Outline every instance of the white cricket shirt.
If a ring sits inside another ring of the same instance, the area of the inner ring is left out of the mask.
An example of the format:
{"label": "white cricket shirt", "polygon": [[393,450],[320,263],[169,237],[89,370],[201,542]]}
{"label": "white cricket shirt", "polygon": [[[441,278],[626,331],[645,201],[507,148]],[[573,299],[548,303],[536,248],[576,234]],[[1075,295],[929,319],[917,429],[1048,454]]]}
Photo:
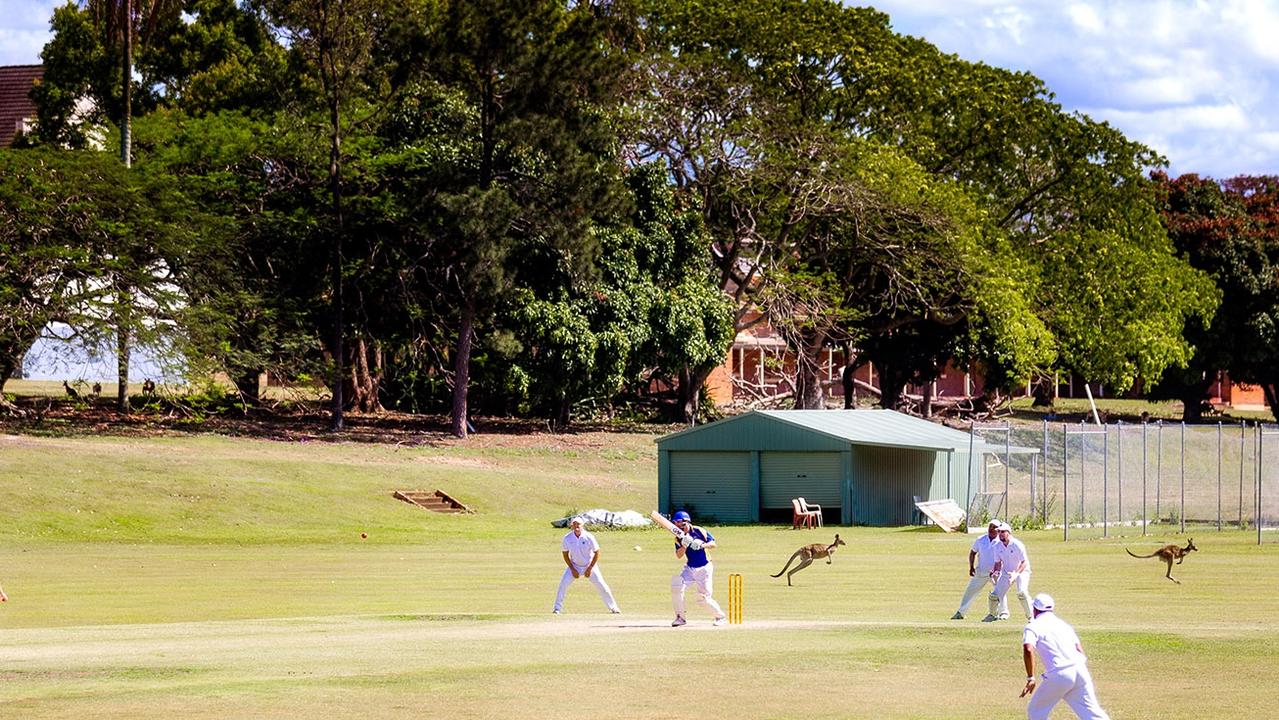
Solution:
{"label": "white cricket shirt", "polygon": [[580,537],[576,536],[572,531],[565,535],[562,542],[562,550],[568,552],[570,561],[580,567],[588,566],[591,562],[595,553],[601,548],[590,531],[583,530]]}
{"label": "white cricket shirt", "polygon": [[1087,658],[1079,649],[1079,639],[1073,628],[1052,611],[1042,612],[1026,624],[1023,633],[1023,644],[1033,646],[1039,655],[1047,673],[1085,663]]}
{"label": "white cricket shirt", "polygon": [[979,573],[989,573],[993,566],[996,560],[996,550],[995,545],[999,544],[998,536],[992,539],[987,534],[983,534],[974,540],[971,549],[972,552],[976,553],[976,568]]}
{"label": "white cricket shirt", "polygon": [[1002,561],[1001,572],[1015,572],[1023,559],[1026,564],[1023,572],[1030,572],[1031,568],[1027,552],[1023,543],[1016,538],[1010,538],[1007,546],[997,539],[994,544],[996,561]]}

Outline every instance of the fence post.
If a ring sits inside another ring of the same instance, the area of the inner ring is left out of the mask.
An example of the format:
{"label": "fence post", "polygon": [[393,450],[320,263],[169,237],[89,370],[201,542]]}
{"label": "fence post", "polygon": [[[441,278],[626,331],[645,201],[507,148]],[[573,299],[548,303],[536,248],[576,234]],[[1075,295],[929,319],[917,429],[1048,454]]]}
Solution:
{"label": "fence post", "polygon": [[1220,533],[1222,529],[1221,503],[1222,497],[1222,434],[1223,430],[1221,421],[1218,421],[1217,426],[1217,528]]}
{"label": "fence post", "polygon": [[1242,510],[1242,501],[1244,485],[1245,466],[1246,456],[1246,420],[1240,420],[1240,454],[1238,510],[1237,518],[1240,530],[1244,529]]}
{"label": "fence post", "polygon": [[1156,489],[1156,522],[1159,522],[1161,517],[1161,489],[1162,467],[1162,436],[1163,420],[1159,419],[1157,427],[1157,438]]}
{"label": "fence post", "polygon": [[1081,522],[1085,522],[1087,517],[1085,504],[1086,500],[1086,450],[1087,444],[1082,435],[1084,428],[1084,422],[1081,421],[1080,426],[1081,440],[1080,483],[1080,512]]}
{"label": "fence post", "polygon": [[1005,511],[1008,515],[1012,514],[1011,506],[1010,485],[1011,445],[1011,422],[1006,419],[1004,423],[1005,445],[1005,455],[1004,459],[1005,471],[1005,490],[1004,501]]}
{"label": "fence post", "polygon": [[1107,425],[1102,425],[1103,434],[1103,538],[1108,537],[1108,456],[1109,434]]}
{"label": "fence post", "polygon": [[1063,542],[1068,540],[1068,439],[1067,425],[1064,422],[1062,426],[1063,434],[1063,471],[1062,475],[1063,481],[1062,491],[1063,517]]}
{"label": "fence post", "polygon": [[1181,423],[1180,436],[1181,438],[1180,445],[1180,532],[1185,533],[1185,432],[1186,426],[1184,420]]}
{"label": "fence post", "polygon": [[1045,417],[1042,422],[1042,455],[1045,459],[1043,471],[1044,476],[1041,496],[1041,519],[1046,525],[1047,521],[1047,511],[1046,500],[1048,471],[1049,467],[1048,452],[1048,421]]}
{"label": "fence post", "polygon": [[1147,463],[1148,459],[1147,446],[1148,422],[1143,422],[1142,427],[1142,535],[1146,535],[1147,529]]}
{"label": "fence post", "polygon": [[1257,431],[1256,474],[1257,478],[1256,491],[1256,517],[1257,543],[1260,547],[1262,543],[1262,485],[1263,475],[1262,470],[1264,446],[1264,433],[1261,420],[1256,425]]}
{"label": "fence post", "polygon": [[1120,524],[1121,532],[1125,525],[1123,509],[1123,421],[1119,420],[1116,425],[1117,441],[1117,471],[1118,509],[1117,516]]}
{"label": "fence post", "polygon": [[972,485],[972,473],[974,458],[974,451],[975,427],[976,423],[974,420],[970,425],[970,440],[967,481],[965,508],[965,517],[969,515],[972,509],[971,505],[972,497],[971,489]]}

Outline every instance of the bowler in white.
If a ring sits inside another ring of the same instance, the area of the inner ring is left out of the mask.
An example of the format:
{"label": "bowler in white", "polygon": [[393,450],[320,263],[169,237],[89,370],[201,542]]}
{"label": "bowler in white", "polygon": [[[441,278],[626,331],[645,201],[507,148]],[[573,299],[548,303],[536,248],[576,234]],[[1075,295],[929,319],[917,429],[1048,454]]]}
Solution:
{"label": "bowler in white", "polygon": [[[1054,613],[1054,601],[1049,595],[1040,593],[1033,600],[1033,617],[1023,630],[1023,658],[1028,679],[1020,697],[1033,693],[1027,708],[1027,717],[1031,720],[1046,720],[1057,703],[1063,699],[1079,718],[1086,720],[1109,720],[1109,716],[1099,704],[1080,641],[1074,629]],[[1043,680],[1037,684],[1034,675],[1034,652],[1038,653],[1044,666]]]}
{"label": "bowler in white", "polygon": [[571,531],[564,536],[562,543],[562,554],[566,567],[559,585],[552,613],[559,614],[563,611],[563,604],[568,589],[573,580],[584,576],[593,583],[609,611],[615,614],[621,612],[614,598],[611,590],[596,567],[600,556],[600,547],[593,534],[583,529],[583,519],[575,517],[570,521]]}
{"label": "bowler in white", "polygon": [[995,545],[996,560],[992,576],[995,581],[995,586],[989,597],[989,614],[982,620],[988,622],[1008,618],[1006,602],[1006,596],[1010,588],[1015,585],[1017,589],[1017,595],[1027,620],[1032,618],[1031,600],[1029,590],[1031,567],[1026,548],[1021,541],[1011,537],[1011,527],[1006,523],[1001,523],[998,529],[998,540]]}
{"label": "bowler in white", "polygon": [[[968,573],[970,580],[957,610],[951,618],[953,620],[962,620],[968,607],[987,584],[993,583],[992,573],[995,561],[996,546],[998,542],[998,529],[1001,523],[998,519],[992,519],[988,525],[986,533],[977,537],[972,544],[968,557],[969,568]],[[1000,614],[1007,616],[1007,602],[1005,597],[998,606]]]}

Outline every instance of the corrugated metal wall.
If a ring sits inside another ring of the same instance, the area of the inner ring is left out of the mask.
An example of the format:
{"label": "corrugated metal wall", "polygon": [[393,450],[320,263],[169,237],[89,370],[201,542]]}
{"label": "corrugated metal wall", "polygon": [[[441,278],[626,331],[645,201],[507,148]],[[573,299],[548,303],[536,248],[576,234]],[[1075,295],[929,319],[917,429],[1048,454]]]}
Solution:
{"label": "corrugated metal wall", "polygon": [[771,509],[791,509],[791,499],[803,496],[807,502],[821,505],[824,511],[840,507],[842,503],[841,486],[844,474],[841,452],[761,452],[760,499],[761,507]]}
{"label": "corrugated metal wall", "polygon": [[917,495],[925,499],[939,499],[933,495],[937,471],[941,470],[940,486],[945,487],[945,454],[934,451],[875,447],[871,446],[853,446],[853,483],[854,521],[859,524],[882,526],[906,525],[910,522],[914,509],[913,496]]}
{"label": "corrugated metal wall", "polygon": [[712,519],[718,522],[748,522],[752,519],[751,507],[752,465],[750,452],[684,452],[670,452],[670,478],[669,482],[670,506],[673,510],[688,509],[701,519]]}

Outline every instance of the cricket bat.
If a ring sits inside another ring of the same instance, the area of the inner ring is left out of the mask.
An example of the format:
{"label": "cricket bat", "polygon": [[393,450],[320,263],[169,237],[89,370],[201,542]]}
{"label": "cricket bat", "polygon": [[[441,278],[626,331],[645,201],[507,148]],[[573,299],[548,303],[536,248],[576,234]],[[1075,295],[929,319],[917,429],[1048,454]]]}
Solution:
{"label": "cricket bat", "polygon": [[654,522],[668,530],[676,537],[682,539],[686,534],[673,523],[663,515],[656,511],[652,511],[649,516]]}

